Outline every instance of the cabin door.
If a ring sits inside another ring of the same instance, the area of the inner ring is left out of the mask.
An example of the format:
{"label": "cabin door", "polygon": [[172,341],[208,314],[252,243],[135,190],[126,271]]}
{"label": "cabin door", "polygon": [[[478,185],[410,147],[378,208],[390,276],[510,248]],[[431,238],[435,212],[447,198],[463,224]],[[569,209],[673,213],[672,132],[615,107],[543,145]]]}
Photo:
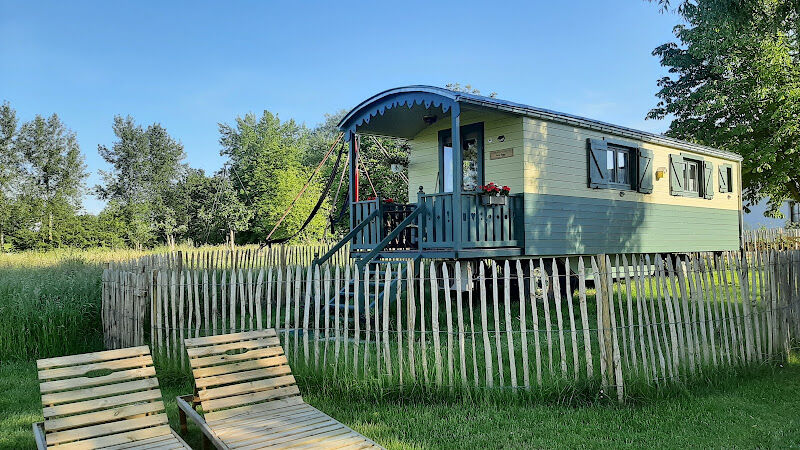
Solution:
{"label": "cabin door", "polygon": [[[478,187],[484,183],[483,167],[484,161],[483,122],[461,127],[461,147],[463,168],[462,191],[476,191]],[[442,130],[439,137],[439,167],[439,191],[443,193],[453,192],[453,147],[451,130]]]}

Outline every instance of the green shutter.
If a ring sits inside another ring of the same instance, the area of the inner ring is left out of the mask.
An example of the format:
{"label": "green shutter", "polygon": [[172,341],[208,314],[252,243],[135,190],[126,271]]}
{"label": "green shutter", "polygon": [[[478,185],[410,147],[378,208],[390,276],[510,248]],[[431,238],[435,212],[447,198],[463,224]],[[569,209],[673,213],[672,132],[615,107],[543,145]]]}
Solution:
{"label": "green shutter", "polygon": [[719,192],[724,193],[730,192],[727,181],[727,172],[729,165],[725,164],[718,167],[718,176]]}
{"label": "green shutter", "polygon": [[653,171],[652,167],[653,163],[653,151],[639,147],[638,149],[637,182],[637,190],[642,193],[653,193]]}
{"label": "green shutter", "polygon": [[670,154],[670,191],[671,195],[678,196],[684,195],[684,188],[686,164],[682,156],[675,154]]}
{"label": "green shutter", "polygon": [[714,178],[713,163],[709,161],[703,161],[703,195],[705,199],[712,199],[714,195],[713,180]]}
{"label": "green shutter", "polygon": [[588,183],[590,188],[607,188],[609,184],[609,175],[606,167],[607,155],[607,145],[606,141],[597,139],[588,139]]}

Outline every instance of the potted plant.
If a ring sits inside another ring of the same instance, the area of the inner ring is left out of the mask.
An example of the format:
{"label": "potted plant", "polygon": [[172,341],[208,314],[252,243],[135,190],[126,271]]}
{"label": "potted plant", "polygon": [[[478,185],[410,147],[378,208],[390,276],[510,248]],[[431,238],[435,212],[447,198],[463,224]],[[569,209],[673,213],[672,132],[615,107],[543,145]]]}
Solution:
{"label": "potted plant", "polygon": [[507,199],[510,193],[510,187],[506,186],[499,187],[493,182],[488,184],[479,186],[480,197],[481,199],[481,204],[486,206],[503,205],[507,205]]}

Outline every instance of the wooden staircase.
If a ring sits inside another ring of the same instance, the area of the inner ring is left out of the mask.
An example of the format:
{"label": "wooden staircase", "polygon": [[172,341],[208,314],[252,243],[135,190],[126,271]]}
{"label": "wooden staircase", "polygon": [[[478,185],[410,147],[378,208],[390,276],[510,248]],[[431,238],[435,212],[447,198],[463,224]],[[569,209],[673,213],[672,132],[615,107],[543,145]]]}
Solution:
{"label": "wooden staircase", "polygon": [[[389,289],[389,299],[390,305],[395,303],[398,285],[398,278],[404,280],[408,275],[408,265],[406,261],[375,258],[366,264],[365,269],[359,272],[359,278],[358,295],[356,296],[355,276],[351,278],[349,284],[341,289],[338,296],[340,310],[345,309],[345,304],[349,304],[350,317],[353,317],[356,302],[358,302],[358,309],[363,317],[367,306],[371,311],[377,308],[382,308],[386,289]],[[387,284],[385,280],[385,275],[388,264],[392,266],[392,280]],[[327,305],[333,315],[335,314],[336,302],[336,297],[330,299]],[[415,269],[422,257],[418,255],[412,259]],[[364,276],[369,277],[365,283]],[[397,275],[397,270],[400,270],[400,276]]]}

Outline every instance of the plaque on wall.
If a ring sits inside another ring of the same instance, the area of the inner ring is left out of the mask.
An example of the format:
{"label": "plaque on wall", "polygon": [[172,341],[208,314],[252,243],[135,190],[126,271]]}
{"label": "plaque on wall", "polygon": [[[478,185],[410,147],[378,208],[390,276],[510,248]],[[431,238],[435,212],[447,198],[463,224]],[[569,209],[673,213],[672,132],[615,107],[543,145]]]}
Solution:
{"label": "plaque on wall", "polygon": [[505,148],[507,149],[495,150],[491,151],[490,154],[490,159],[493,160],[507,158],[512,157],[514,153],[513,148]]}

